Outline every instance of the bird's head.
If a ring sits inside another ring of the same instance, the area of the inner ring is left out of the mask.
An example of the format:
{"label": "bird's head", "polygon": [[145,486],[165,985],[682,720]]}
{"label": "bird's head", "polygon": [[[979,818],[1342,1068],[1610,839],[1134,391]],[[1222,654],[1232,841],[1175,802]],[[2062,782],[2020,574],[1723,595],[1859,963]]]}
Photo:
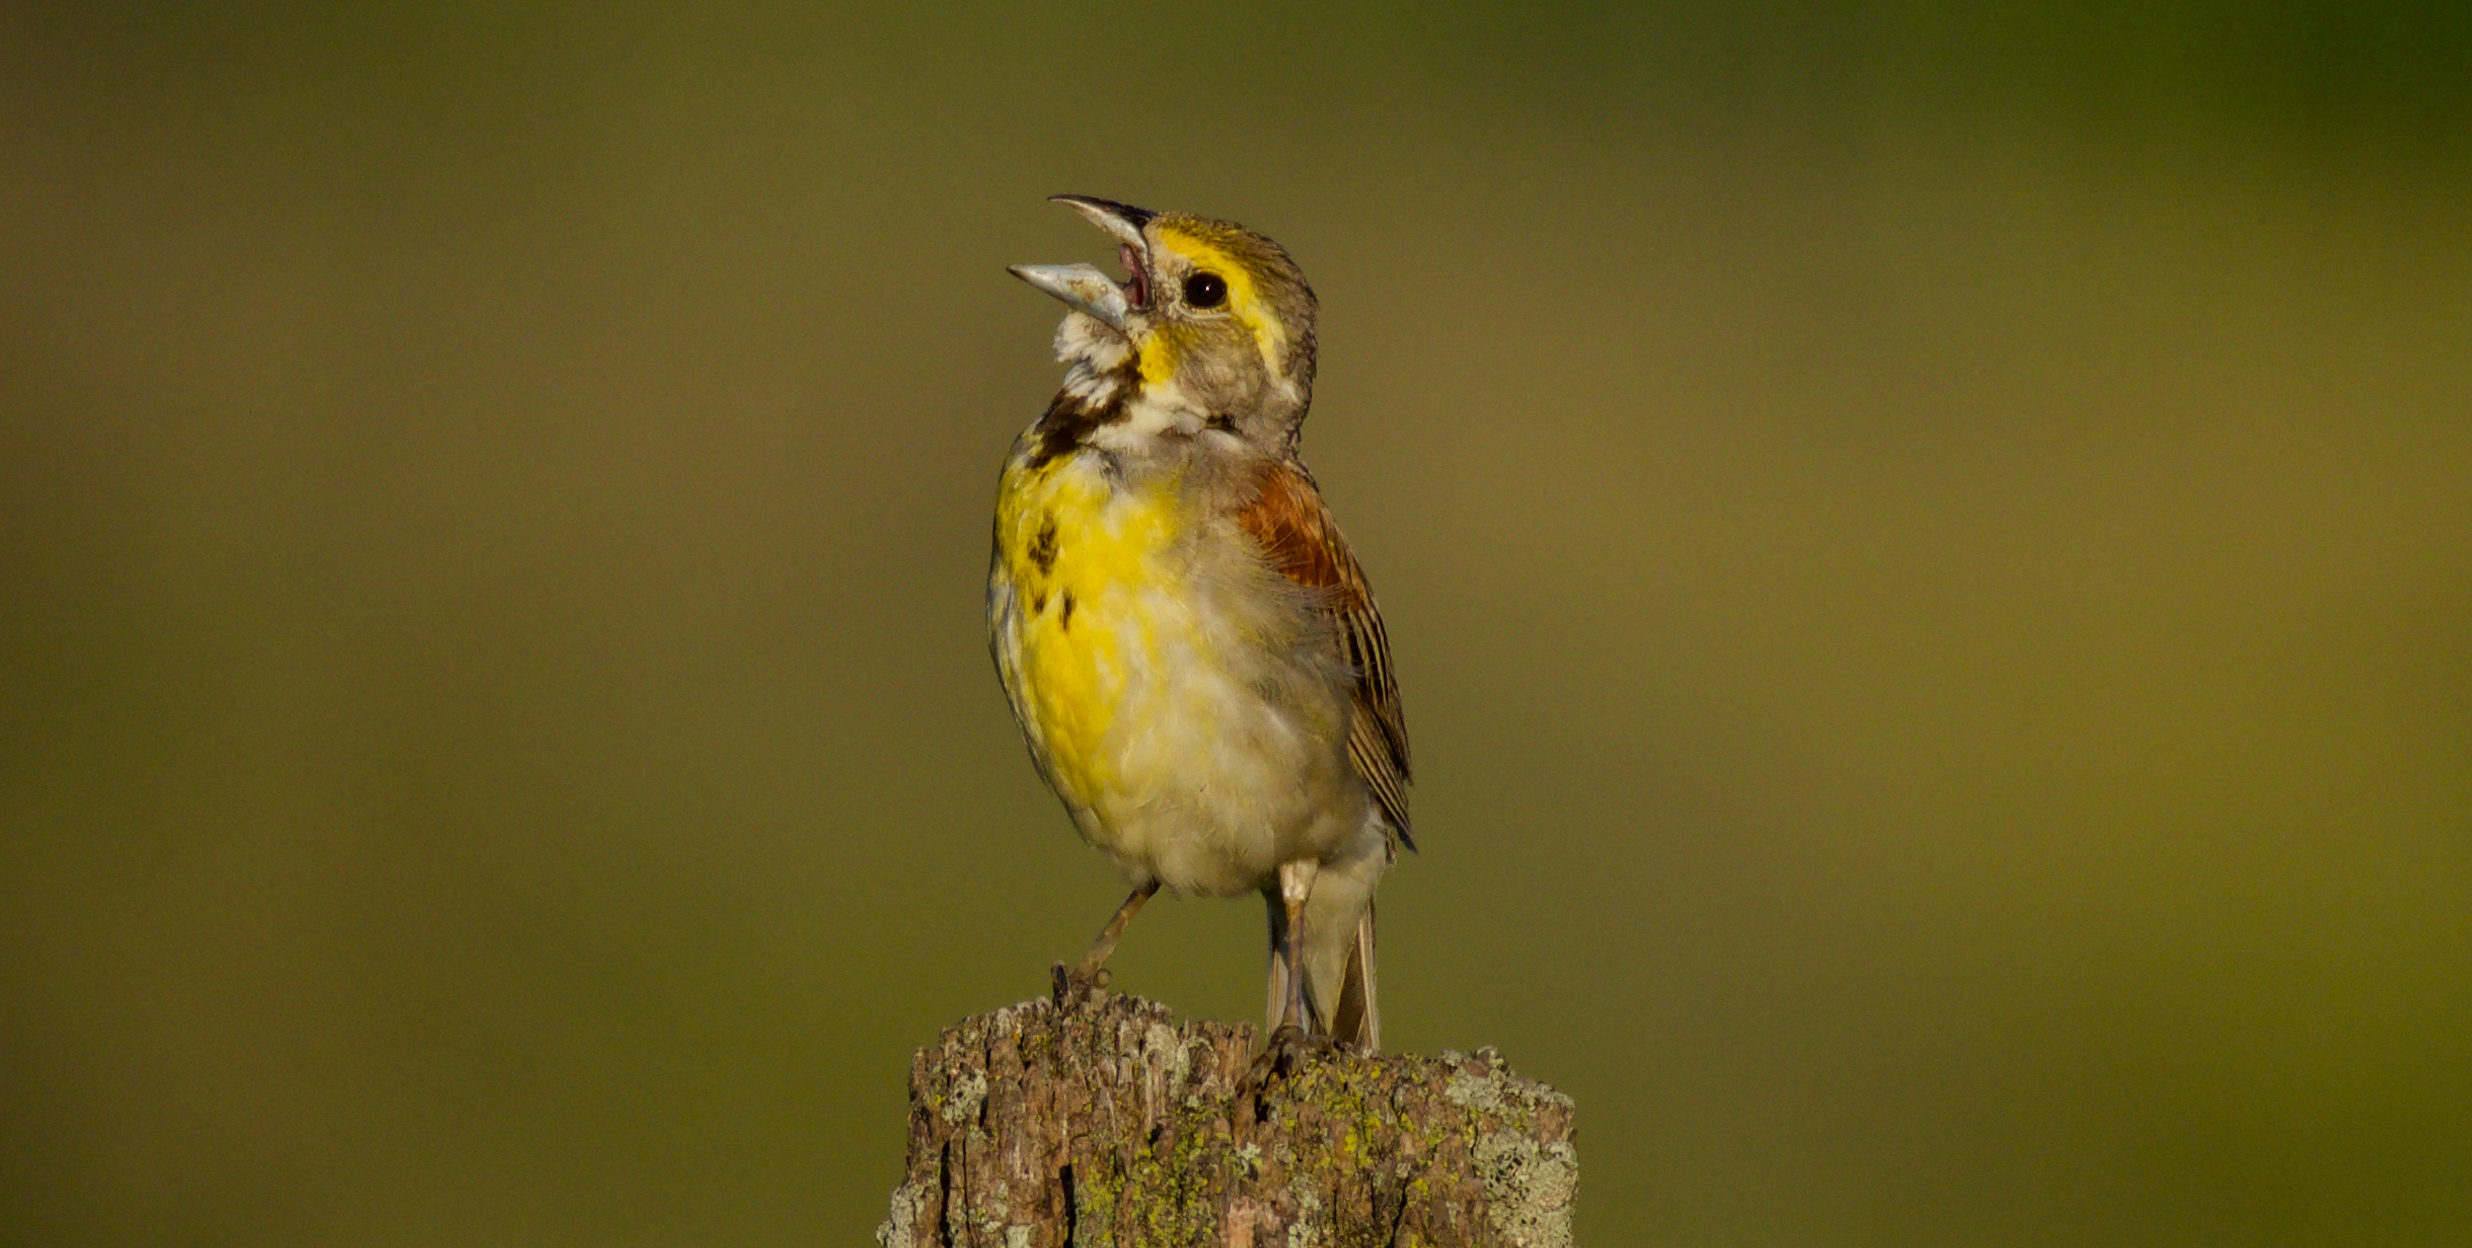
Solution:
{"label": "bird's head", "polygon": [[1248,440],[1273,449],[1290,443],[1309,403],[1315,364],[1315,297],[1294,262],[1275,241],[1232,223],[1183,214],[1157,213],[1102,199],[1064,194],[1052,198],[1076,210],[1115,238],[1127,276],[1120,283],[1091,265],[1013,266],[1012,273],[1072,306],[1058,339],[1060,354],[1093,382],[1116,377],[1144,399],[1187,409],[1203,420],[1225,420]]}

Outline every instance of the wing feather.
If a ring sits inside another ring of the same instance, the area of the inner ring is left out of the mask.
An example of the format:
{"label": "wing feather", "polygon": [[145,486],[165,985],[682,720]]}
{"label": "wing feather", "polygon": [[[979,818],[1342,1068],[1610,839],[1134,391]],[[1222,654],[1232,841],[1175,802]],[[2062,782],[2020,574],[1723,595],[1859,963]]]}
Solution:
{"label": "wing feather", "polygon": [[1263,472],[1255,501],[1237,516],[1241,526],[1259,543],[1269,563],[1292,582],[1320,592],[1353,675],[1353,713],[1348,745],[1351,764],[1372,793],[1399,842],[1414,850],[1406,790],[1411,777],[1409,745],[1399,693],[1392,670],[1387,635],[1368,582],[1302,465],[1290,460],[1273,464]]}

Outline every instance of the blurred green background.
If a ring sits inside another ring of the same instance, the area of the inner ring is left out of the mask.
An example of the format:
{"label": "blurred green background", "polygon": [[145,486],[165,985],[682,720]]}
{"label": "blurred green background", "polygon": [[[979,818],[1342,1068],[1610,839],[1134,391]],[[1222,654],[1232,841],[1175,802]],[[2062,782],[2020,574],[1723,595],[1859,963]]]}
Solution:
{"label": "blurred green background", "polygon": [[[8,6],[0,40],[0,1244],[832,1244],[865,1242],[898,1175],[909,1050],[959,1016],[1034,995],[1120,894],[1028,768],[983,649],[981,587],[996,465],[1054,388],[1053,305],[1001,266],[1105,258],[1105,240],[1041,196],[1072,190],[1239,218],[1288,243],[1324,297],[1322,381],[1306,449],[1383,597],[1417,744],[1419,839],[1383,895],[1387,1039],[1414,1051],[1494,1044],[1582,1105],[1582,1238],[1602,1245],[2398,1245],[2472,1242],[2472,10],[2463,6],[1688,3],[1649,10],[1070,6],[1056,11],[458,5]],[[1209,1017],[1253,1018],[1262,968],[1259,906],[1185,900],[1146,913],[1117,964],[1122,985]]]}

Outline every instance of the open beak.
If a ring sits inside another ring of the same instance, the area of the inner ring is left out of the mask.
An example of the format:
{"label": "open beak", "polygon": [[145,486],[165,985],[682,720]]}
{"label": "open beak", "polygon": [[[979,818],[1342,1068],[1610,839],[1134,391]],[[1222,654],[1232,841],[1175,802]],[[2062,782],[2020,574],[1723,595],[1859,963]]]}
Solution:
{"label": "open beak", "polygon": [[1140,208],[1089,196],[1057,195],[1050,200],[1070,206],[1117,239],[1128,276],[1121,285],[1092,265],[1011,265],[1009,271],[1035,287],[1124,333],[1129,315],[1147,305],[1149,245],[1142,229],[1156,214]]}

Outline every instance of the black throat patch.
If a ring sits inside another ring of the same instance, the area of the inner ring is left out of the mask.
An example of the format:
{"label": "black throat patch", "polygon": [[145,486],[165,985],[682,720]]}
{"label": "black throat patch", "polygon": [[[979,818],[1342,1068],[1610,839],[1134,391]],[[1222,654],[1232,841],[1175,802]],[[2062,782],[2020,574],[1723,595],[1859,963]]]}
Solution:
{"label": "black throat patch", "polygon": [[1126,378],[1109,388],[1109,397],[1095,406],[1085,406],[1083,400],[1060,391],[1033,429],[1036,442],[1026,461],[1027,468],[1037,469],[1084,444],[1096,430],[1121,421],[1128,416],[1131,395],[1136,387]]}

